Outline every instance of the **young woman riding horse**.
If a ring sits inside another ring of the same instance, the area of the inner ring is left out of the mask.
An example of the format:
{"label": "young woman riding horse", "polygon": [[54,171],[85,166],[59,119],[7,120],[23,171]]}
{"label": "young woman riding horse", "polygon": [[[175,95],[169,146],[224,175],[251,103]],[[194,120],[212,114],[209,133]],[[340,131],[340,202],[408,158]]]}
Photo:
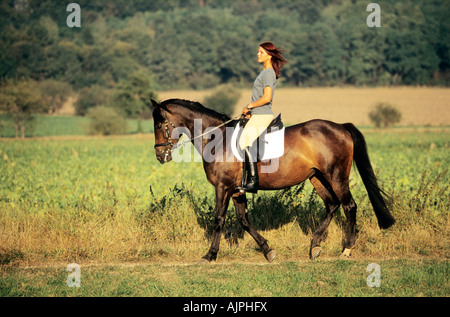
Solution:
{"label": "young woman riding horse", "polygon": [[[318,258],[321,250],[320,243],[324,239],[329,223],[341,204],[347,219],[346,240],[344,244],[342,256],[349,257],[356,241],[356,217],[357,207],[349,188],[349,176],[354,161],[368,193],[369,198],[381,229],[389,228],[395,221],[387,207],[384,193],[379,187],[368,154],[365,140],[361,132],[352,123],[340,124],[324,120],[312,120],[307,122],[290,126],[285,129],[285,152],[278,160],[278,167],[275,171],[261,168],[268,162],[259,162],[254,164],[255,173],[259,168],[259,179],[258,190],[275,190],[291,187],[309,179],[326,206],[326,216],[313,235],[310,248],[310,259]],[[155,134],[155,150],[158,161],[162,164],[172,161],[172,153],[182,131],[191,136],[191,142],[202,155],[204,168],[208,181],[215,187],[216,199],[214,229],[211,247],[200,262],[205,263],[216,260],[226,213],[230,199],[232,199],[241,225],[255,240],[269,262],[273,261],[275,253],[268,245],[268,241],[257,232],[249,222],[246,195],[241,189],[243,164],[237,161],[230,149],[229,134],[236,123],[229,117],[206,108],[197,102],[175,99],[170,99],[159,104],[152,99]],[[211,142],[215,143],[214,152],[223,154],[222,158],[213,160],[205,159],[211,148]],[[250,104],[250,109],[256,104]]]}
{"label": "young woman riding horse", "polygon": [[243,174],[248,174],[248,177],[242,177],[242,182],[241,191],[256,193],[258,188],[259,180],[257,166],[257,158],[255,142],[273,120],[272,103],[276,86],[276,81],[280,76],[280,70],[286,62],[282,55],[282,50],[270,42],[265,42],[260,45],[257,55],[258,62],[263,64],[263,69],[254,82],[251,103],[244,107],[242,111],[243,115],[250,118],[242,132],[239,143],[240,148],[244,151]]}

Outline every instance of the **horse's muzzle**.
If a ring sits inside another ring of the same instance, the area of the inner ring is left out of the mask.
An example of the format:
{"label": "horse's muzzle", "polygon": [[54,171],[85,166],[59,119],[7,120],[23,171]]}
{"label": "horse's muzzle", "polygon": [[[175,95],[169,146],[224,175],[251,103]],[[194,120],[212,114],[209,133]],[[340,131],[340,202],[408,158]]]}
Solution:
{"label": "horse's muzzle", "polygon": [[167,152],[164,152],[164,153],[156,155],[158,161],[162,164],[164,164],[170,162],[172,159],[171,153]]}

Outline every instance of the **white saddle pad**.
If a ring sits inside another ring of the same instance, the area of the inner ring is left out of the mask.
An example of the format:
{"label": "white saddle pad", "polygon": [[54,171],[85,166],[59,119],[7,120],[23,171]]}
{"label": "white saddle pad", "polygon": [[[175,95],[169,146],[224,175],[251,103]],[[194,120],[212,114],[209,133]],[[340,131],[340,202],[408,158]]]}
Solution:
{"label": "white saddle pad", "polygon": [[[266,131],[258,138],[257,142],[259,143],[258,152],[258,156],[261,161],[278,158],[284,154],[284,143],[285,127],[281,128],[283,129],[269,133]],[[238,122],[235,128],[231,140],[231,148],[234,155],[238,161],[243,161],[243,152],[239,148],[239,143],[238,141],[243,130]]]}

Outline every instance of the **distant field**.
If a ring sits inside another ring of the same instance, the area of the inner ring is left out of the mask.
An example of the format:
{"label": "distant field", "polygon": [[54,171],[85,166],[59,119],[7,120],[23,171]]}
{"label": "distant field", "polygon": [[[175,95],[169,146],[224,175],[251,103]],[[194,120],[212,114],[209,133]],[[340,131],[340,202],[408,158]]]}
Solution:
{"label": "distant field", "polygon": [[[410,87],[388,88],[359,88],[349,87],[347,88],[280,88],[276,90],[274,105],[274,112],[281,113],[284,121],[291,124],[317,118],[330,120],[338,122],[352,122],[357,125],[367,126],[371,124],[368,118],[368,114],[377,102],[388,102],[397,107],[402,112],[403,116],[399,126],[419,126],[428,125],[435,126],[450,125],[450,88],[421,88]],[[211,93],[211,91],[195,91],[172,91],[158,92],[158,97],[162,100],[172,98],[180,98],[198,101],[202,102],[205,96]],[[251,98],[251,91],[244,88],[236,108],[236,114],[245,105],[249,103]]]}
{"label": "distant field", "polygon": [[[31,125],[27,125],[25,136],[28,137],[64,136],[74,136],[87,135],[90,119],[85,117],[67,115],[69,116],[53,115],[54,116],[46,115],[37,115]],[[9,121],[7,121],[5,115],[0,114],[0,120],[4,121],[0,128],[0,137],[15,137],[15,132],[13,124]],[[153,120],[143,120],[141,123],[141,132],[146,133],[153,132]],[[127,122],[127,133],[133,134],[138,132],[138,121],[129,119]]]}
{"label": "distant field", "polygon": [[[292,124],[318,118],[341,122],[351,122],[359,126],[372,126],[367,115],[377,102],[388,102],[397,107],[402,112],[402,120],[397,126],[404,127],[411,126],[446,127],[450,126],[450,88],[414,88],[404,87],[402,88],[279,88],[276,93],[274,107],[274,112],[281,113],[285,123]],[[90,118],[70,115],[58,115],[52,116],[38,115],[35,120],[26,130],[26,137],[86,135]],[[171,91],[157,92],[160,100],[179,98],[202,102],[207,95],[211,94],[212,90],[199,91],[189,90],[185,91]],[[0,137],[15,137],[14,127],[11,122],[7,121],[4,114],[0,114]],[[248,104],[251,97],[251,90],[241,90],[241,97],[236,106],[235,114],[238,114],[243,105]],[[143,120],[141,124],[141,132],[146,133],[153,132],[153,120]],[[133,134],[138,132],[138,120],[128,120],[128,133]],[[70,104],[66,102],[63,113],[72,113]]]}

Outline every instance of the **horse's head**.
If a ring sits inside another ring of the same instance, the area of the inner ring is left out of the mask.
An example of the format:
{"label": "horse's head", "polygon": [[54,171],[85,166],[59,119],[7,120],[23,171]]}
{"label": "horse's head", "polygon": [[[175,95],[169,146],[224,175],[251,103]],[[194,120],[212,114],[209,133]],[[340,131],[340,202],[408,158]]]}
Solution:
{"label": "horse's head", "polygon": [[[154,109],[153,111],[155,142],[155,150],[158,161],[162,164],[166,163],[172,160],[172,151],[177,148],[176,144],[182,135],[186,134],[191,141],[203,136],[202,131],[208,128],[222,126],[231,120],[228,116],[218,113],[213,110],[204,107],[199,103],[181,99],[169,99],[159,104],[155,101],[151,100]],[[200,120],[200,126],[199,124],[195,121]],[[196,149],[201,152],[202,149]],[[196,133],[201,134],[196,136]]]}
{"label": "horse's head", "polygon": [[151,101],[154,108],[153,113],[154,126],[155,142],[155,149],[157,160],[162,164],[166,163],[172,160],[172,154],[173,146],[177,143],[179,136],[175,139],[172,135],[176,125],[175,119],[172,114],[167,107],[159,104],[156,101],[152,100]]}

